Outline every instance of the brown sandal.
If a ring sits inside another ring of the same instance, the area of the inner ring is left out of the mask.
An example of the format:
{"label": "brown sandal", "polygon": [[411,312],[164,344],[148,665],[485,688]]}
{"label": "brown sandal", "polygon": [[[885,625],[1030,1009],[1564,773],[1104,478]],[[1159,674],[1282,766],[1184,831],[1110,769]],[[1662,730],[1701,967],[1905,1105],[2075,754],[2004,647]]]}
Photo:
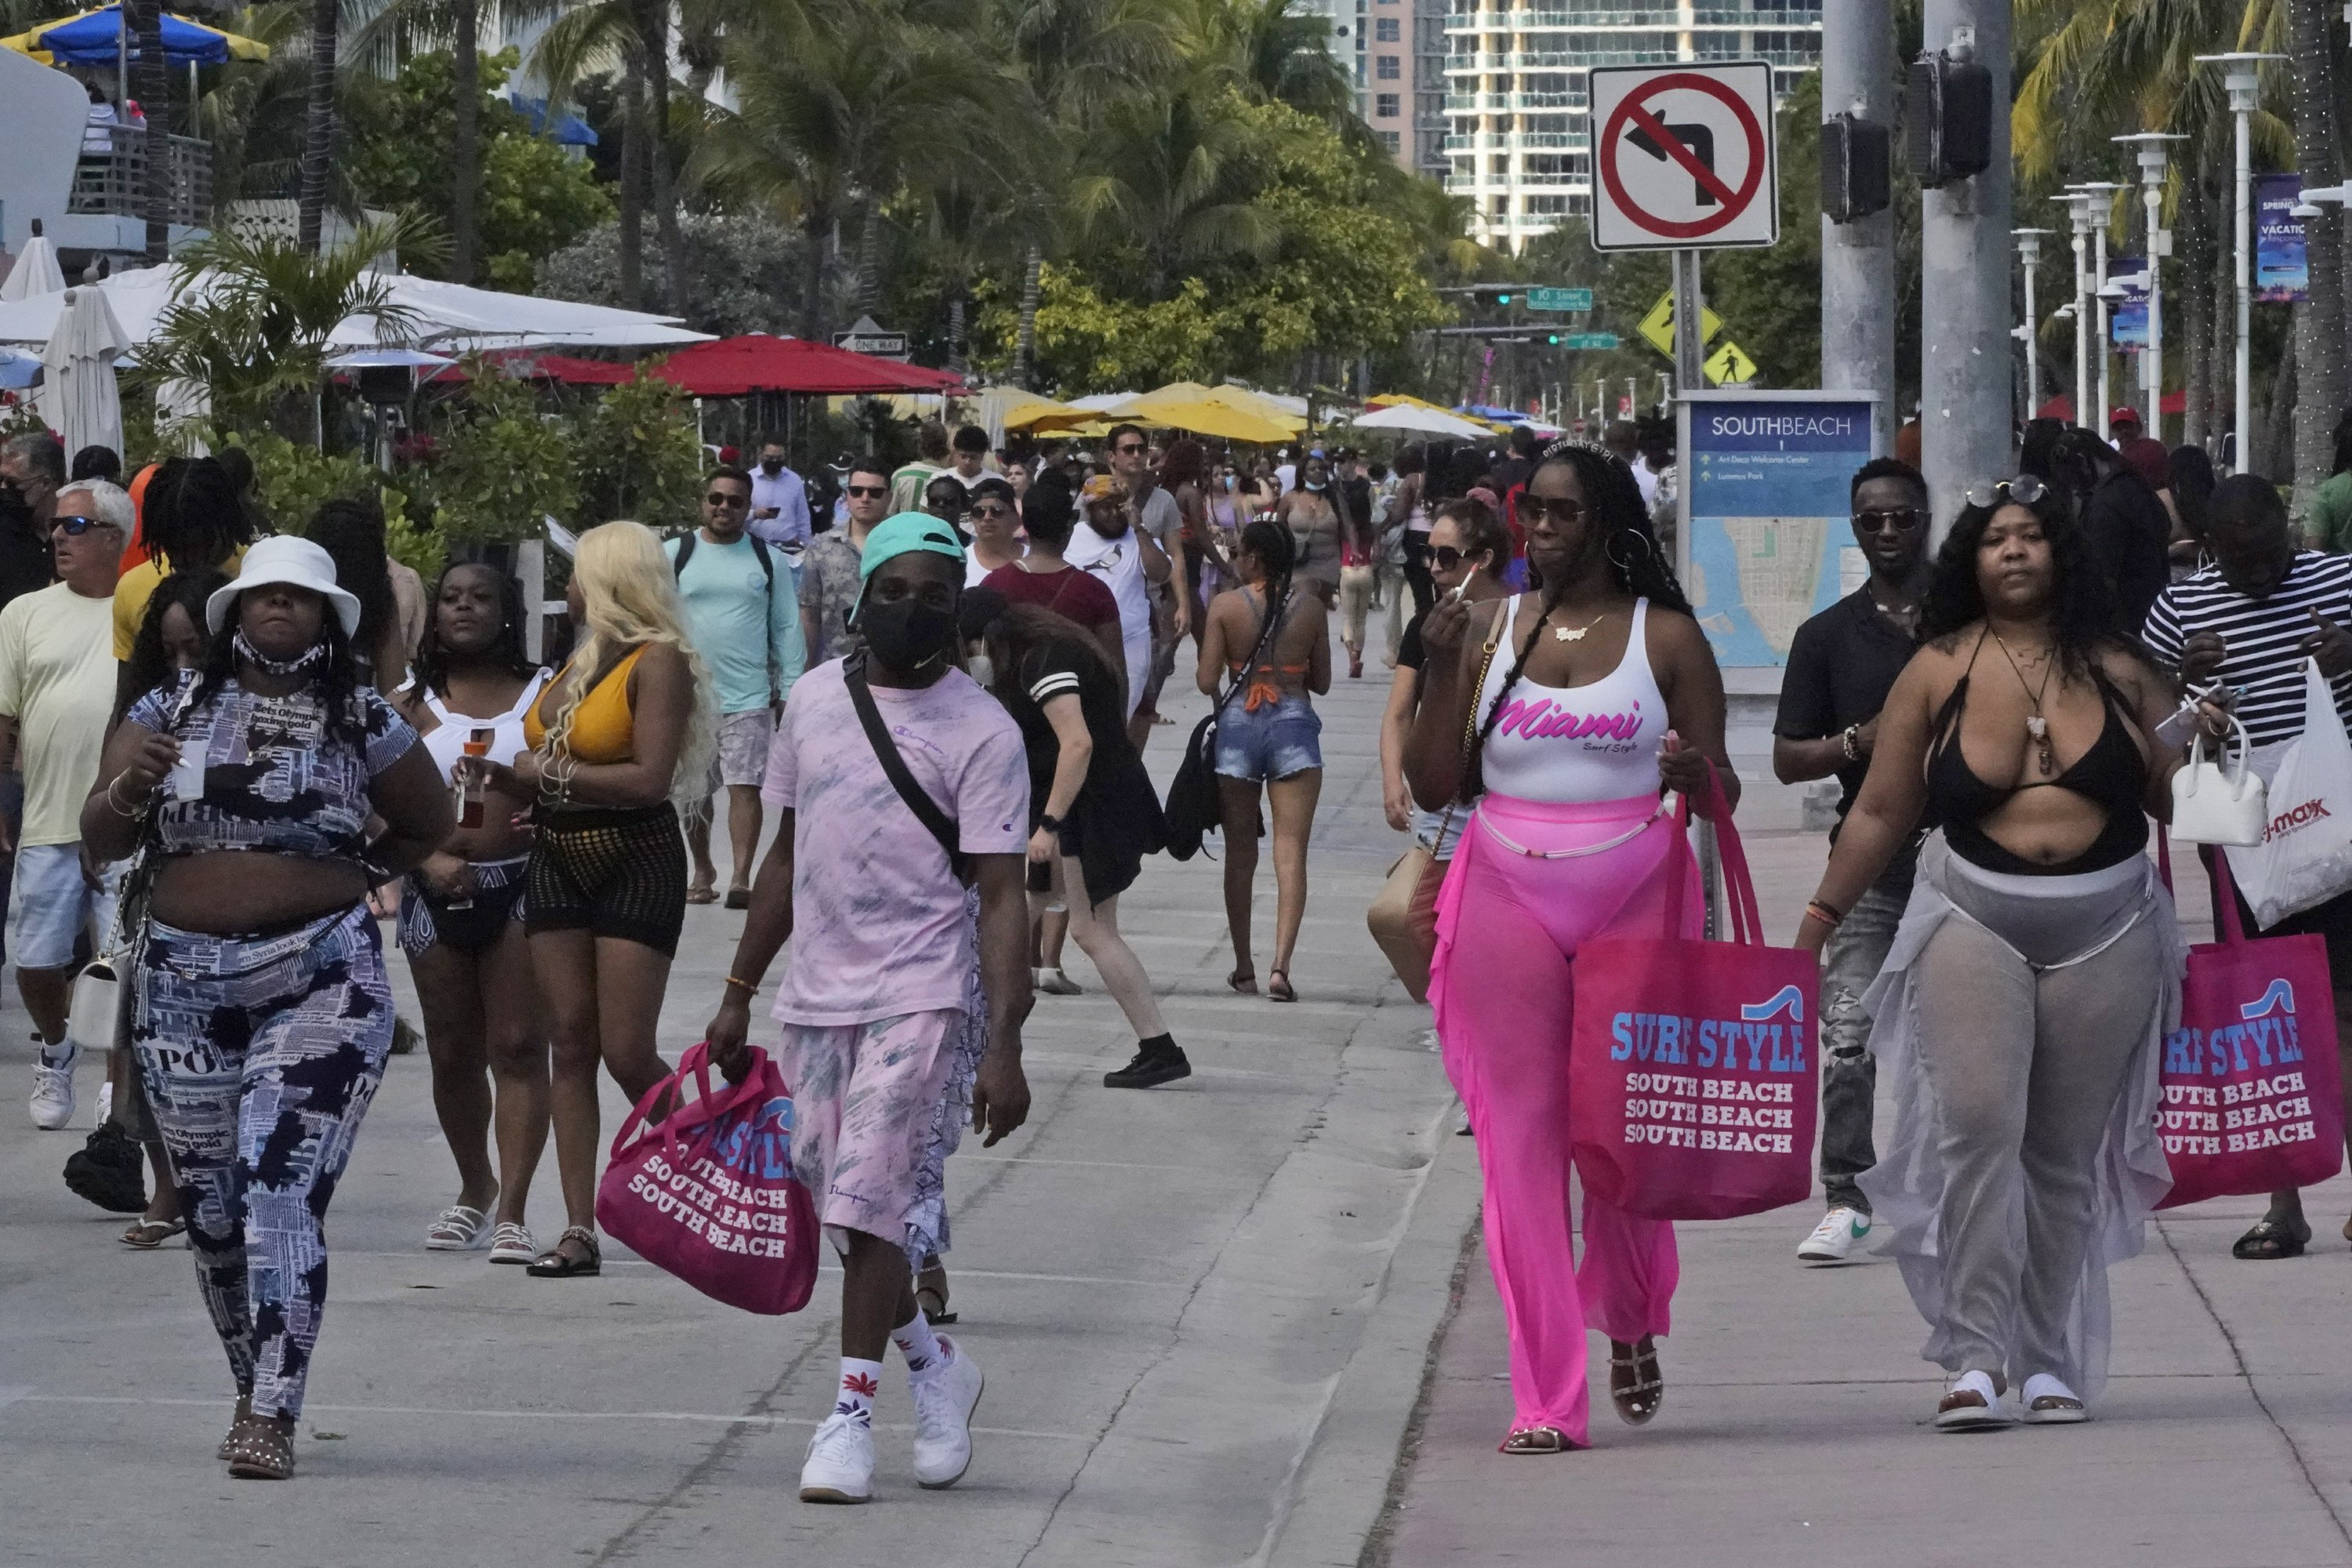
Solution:
{"label": "brown sandal", "polygon": [[1501,1454],[1515,1456],[1548,1455],[1569,1451],[1571,1447],[1559,1428],[1538,1426],[1514,1429],[1497,1449]]}
{"label": "brown sandal", "polygon": [[241,1417],[233,1428],[226,1447],[229,1475],[234,1478],[278,1480],[291,1478],[295,1470],[294,1436],[295,1421],[289,1417],[266,1417],[255,1413]]}
{"label": "brown sandal", "polygon": [[1664,1386],[1653,1338],[1647,1334],[1634,1345],[1611,1340],[1611,1396],[1617,1415],[1628,1425],[1640,1426],[1654,1418],[1662,1405]]}

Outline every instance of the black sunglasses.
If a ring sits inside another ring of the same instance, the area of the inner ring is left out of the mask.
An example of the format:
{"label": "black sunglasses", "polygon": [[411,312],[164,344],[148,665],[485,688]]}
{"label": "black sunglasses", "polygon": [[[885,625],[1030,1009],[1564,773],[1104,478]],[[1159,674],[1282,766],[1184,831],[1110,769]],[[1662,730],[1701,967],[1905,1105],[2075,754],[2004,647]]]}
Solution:
{"label": "black sunglasses", "polygon": [[1867,532],[1881,532],[1890,529],[1898,532],[1908,532],[1921,525],[1927,516],[1921,510],[1913,508],[1858,510],[1852,515],[1854,524]]}
{"label": "black sunglasses", "polygon": [[852,484],[845,487],[845,494],[852,498],[874,498],[887,495],[888,486],[860,486]]}
{"label": "black sunglasses", "polygon": [[1422,550],[1432,564],[1441,571],[1449,571],[1471,557],[1470,552],[1454,546],[1435,546],[1423,545]]}
{"label": "black sunglasses", "polygon": [[1145,445],[1139,443],[1126,443],[1112,448],[1117,455],[1127,456],[1140,454],[1146,450]]}
{"label": "black sunglasses", "polygon": [[103,519],[81,516],[58,516],[52,520],[49,526],[52,532],[62,531],[71,537],[79,537],[94,528],[116,526]]}
{"label": "black sunglasses", "polygon": [[1982,508],[1993,508],[2006,500],[2029,507],[2043,499],[2050,491],[2039,476],[2021,474],[2010,479],[1971,486],[1964,494],[1969,505]]}
{"label": "black sunglasses", "polygon": [[712,506],[730,509],[747,507],[750,503],[750,497],[736,495],[730,492],[709,492],[705,498],[706,503]]}
{"label": "black sunglasses", "polygon": [[994,502],[982,502],[971,507],[969,515],[974,518],[982,519],[1011,518],[1013,514],[1012,508]]}

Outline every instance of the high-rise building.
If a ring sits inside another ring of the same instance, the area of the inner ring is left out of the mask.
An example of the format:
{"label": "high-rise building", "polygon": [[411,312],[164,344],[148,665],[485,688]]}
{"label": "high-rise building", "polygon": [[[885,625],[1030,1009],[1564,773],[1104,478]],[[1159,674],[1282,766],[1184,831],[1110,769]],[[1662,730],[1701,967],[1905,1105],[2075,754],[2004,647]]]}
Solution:
{"label": "high-rise building", "polygon": [[1511,250],[1591,206],[1588,72],[1592,66],[1761,58],[1773,64],[1776,92],[1782,97],[1819,64],[1821,0],[1654,0],[1645,5],[1610,4],[1607,0],[1453,0],[1445,23],[1447,189],[1473,199],[1472,237]]}
{"label": "high-rise building", "polygon": [[1300,13],[1323,17],[1328,26],[1327,46],[1355,86],[1360,114],[1401,168],[1443,179],[1451,170],[1444,147],[1447,16],[1452,0],[1301,0]]}

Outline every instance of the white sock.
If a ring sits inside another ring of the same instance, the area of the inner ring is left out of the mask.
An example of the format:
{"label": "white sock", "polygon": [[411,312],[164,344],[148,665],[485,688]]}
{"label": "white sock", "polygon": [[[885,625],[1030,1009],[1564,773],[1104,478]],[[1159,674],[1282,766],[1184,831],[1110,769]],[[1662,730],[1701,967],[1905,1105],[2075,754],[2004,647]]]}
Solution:
{"label": "white sock", "polygon": [[883,1366],[881,1362],[844,1356],[841,1362],[841,1377],[835,1414],[847,1416],[861,1425],[871,1426],[874,1398],[878,1389]]}
{"label": "white sock", "polygon": [[951,1352],[944,1347],[919,1308],[908,1323],[892,1331],[891,1338],[906,1360],[910,1375],[919,1374],[935,1368],[948,1359]]}
{"label": "white sock", "polygon": [[41,1065],[54,1069],[70,1066],[78,1054],[78,1047],[68,1038],[53,1043],[47,1041],[36,1032],[35,1038]]}

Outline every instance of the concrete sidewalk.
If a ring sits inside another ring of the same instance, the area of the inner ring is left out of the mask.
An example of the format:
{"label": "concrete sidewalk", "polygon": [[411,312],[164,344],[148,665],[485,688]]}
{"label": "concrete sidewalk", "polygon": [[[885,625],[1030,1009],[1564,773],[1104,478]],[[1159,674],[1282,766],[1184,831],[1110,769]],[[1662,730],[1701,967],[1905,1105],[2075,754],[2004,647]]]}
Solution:
{"label": "concrete sidewalk", "polygon": [[[1401,845],[1381,820],[1373,742],[1385,679],[1342,680],[1325,710],[1328,771],[1292,1007],[1229,993],[1218,862],[1152,862],[1120,911],[1196,1074],[1150,1094],[1105,1090],[1099,1076],[1131,1055],[1134,1041],[1073,945],[1083,998],[1042,998],[1026,1037],[1035,1105],[1028,1128],[990,1152],[970,1139],[950,1170],[956,1330],[989,1376],[970,1478],[943,1495],[913,1487],[903,1373],[885,1376],[877,1503],[864,1510],[804,1507],[795,1490],[807,1431],[829,1409],[836,1370],[836,1273],[801,1315],[764,1321],[723,1308],[614,1249],[602,1279],[556,1282],[420,1247],[424,1226],[455,1190],[422,1055],[394,1059],[331,1214],[333,1289],[291,1484],[232,1483],[211,1457],[228,1415],[228,1381],[184,1249],[136,1255],[113,1239],[123,1226],[68,1194],[57,1172],[89,1129],[100,1070],[85,1066],[75,1132],[35,1132],[24,1114],[27,1026],[13,1005],[0,1018],[0,1561],[62,1564],[494,1564],[500,1568],[657,1561],[1195,1568],[1287,1556],[1352,1562],[1379,1510],[1475,1194],[1466,1170],[1439,1171],[1453,1096],[1411,1006],[1369,941],[1362,910]],[[695,908],[662,1018],[666,1051],[691,1043],[717,1002],[741,916]],[[1163,783],[1202,703],[1186,696],[1150,752]],[[534,1189],[530,1217],[542,1242],[562,1227],[551,1149]],[[1274,887],[1269,861],[1258,876],[1258,971],[1270,967]],[[605,1136],[625,1110],[607,1089]]]}
{"label": "concrete sidewalk", "polygon": [[[1551,1458],[1504,1458],[1495,1451],[1511,1424],[1505,1329],[1483,1246],[1468,1241],[1453,1317],[1431,1360],[1424,1406],[1399,1464],[1392,1504],[1361,1561],[1369,1564],[1572,1563],[1582,1568],[1733,1562],[1792,1568],[1979,1568],[1986,1563],[2063,1562],[2072,1567],[2264,1568],[2352,1563],[2352,1361],[2343,1347],[2352,1311],[2352,1250],[2336,1232],[2352,1205],[2352,1181],[2342,1176],[2306,1196],[2318,1237],[2306,1258],[2272,1265],[2232,1261],[2228,1247],[2264,1206],[2260,1199],[2221,1200],[2165,1214],[2151,1229],[2147,1253],[2112,1272],[2117,1335],[2109,1394],[2092,1425],[1957,1437],[1927,1426],[1943,1374],[1916,1356],[1926,1331],[1887,1260],[1812,1269],[1793,1258],[1818,1206],[1678,1228],[1683,1273],[1662,1361],[1668,1394],[1656,1421],[1637,1430],[1618,1424],[1608,1402],[1605,1342],[1593,1337],[1593,1449]],[[1748,841],[1771,936],[1785,941],[1824,858],[1819,837],[1779,833]],[[2206,899],[2184,888],[2183,916],[2204,937]]]}

